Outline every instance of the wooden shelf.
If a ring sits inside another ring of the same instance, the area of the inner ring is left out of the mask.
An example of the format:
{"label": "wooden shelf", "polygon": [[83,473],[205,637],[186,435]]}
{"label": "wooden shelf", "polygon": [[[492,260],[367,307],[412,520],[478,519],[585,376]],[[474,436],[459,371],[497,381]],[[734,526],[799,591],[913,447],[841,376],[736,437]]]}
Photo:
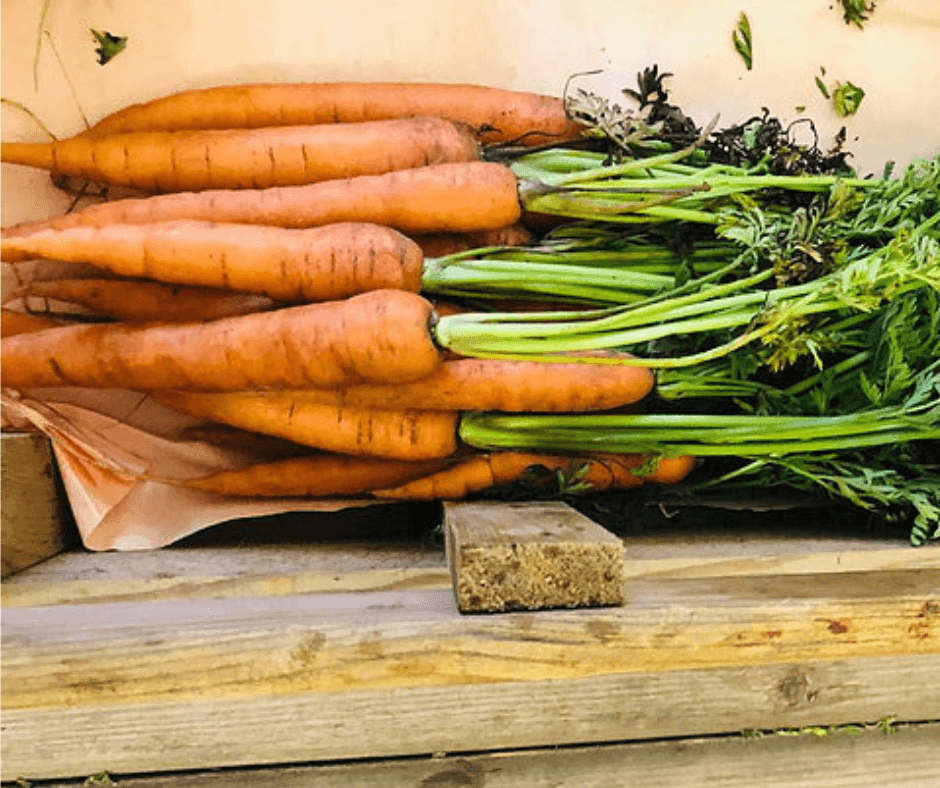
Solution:
{"label": "wooden shelf", "polygon": [[[292,523],[292,537],[280,538],[271,522],[255,528],[267,538],[250,539],[251,525],[219,532],[150,554],[65,552],[3,582],[3,780],[77,777],[99,772],[138,773],[510,750],[637,741],[739,734],[741,730],[872,722],[890,716],[903,723],[940,719],[940,595],[940,547],[914,549],[899,540],[812,538],[739,531],[724,539],[660,531],[628,537],[623,607],[462,616],[457,610],[441,543],[428,537],[427,523],[408,534],[409,510],[376,510],[350,512],[318,539],[308,519]],[[460,517],[497,516],[499,503],[459,506]],[[540,523],[568,513],[561,503],[531,508]]]}

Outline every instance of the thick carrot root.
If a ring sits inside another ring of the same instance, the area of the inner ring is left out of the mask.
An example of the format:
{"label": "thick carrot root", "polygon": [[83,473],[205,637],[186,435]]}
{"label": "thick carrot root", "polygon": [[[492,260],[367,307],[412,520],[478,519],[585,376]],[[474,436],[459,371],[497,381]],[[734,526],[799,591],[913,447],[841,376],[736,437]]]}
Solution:
{"label": "thick carrot root", "polygon": [[[656,468],[648,473],[644,467],[649,460],[643,455],[631,454],[607,454],[582,457],[576,456],[546,455],[507,451],[473,456],[453,466],[426,477],[392,488],[372,490],[375,497],[402,500],[459,500],[494,487],[519,481],[528,469],[538,467],[553,471],[560,471],[567,477],[595,492],[613,489],[625,489],[639,487],[646,481],[673,483],[682,479],[695,463],[690,457],[676,460],[660,460]],[[667,467],[663,472],[659,472],[664,463]]]}
{"label": "thick carrot root", "polygon": [[472,162],[463,164],[445,164],[301,186],[253,190],[217,190],[181,193],[101,203],[50,220],[26,223],[3,229],[3,239],[27,235],[40,230],[127,223],[137,224],[184,219],[300,228],[347,222],[365,222],[391,227],[409,235],[442,232],[470,232],[499,228],[515,223],[521,214],[516,177],[509,168],[493,162]]}
{"label": "thick carrot root", "polygon": [[324,450],[352,455],[414,460],[445,458],[453,455],[457,448],[456,429],[458,414],[435,411],[348,408],[304,403],[287,391],[255,392],[199,393],[184,391],[151,391],[153,399],[188,414],[268,435],[272,435]]}
{"label": "thick carrot root", "polygon": [[430,374],[442,359],[428,331],[433,312],[430,303],[415,294],[393,290],[379,290],[347,299],[230,318],[200,324],[72,326],[12,337],[3,343],[0,379],[9,387],[72,386],[140,389],[180,389],[213,391],[342,386],[370,381],[403,382]]}
{"label": "thick carrot root", "polygon": [[441,257],[473,249],[494,246],[509,246],[520,247],[530,244],[533,240],[533,234],[519,223],[505,227],[473,233],[438,233],[414,236],[413,240],[419,245],[425,258]]}
{"label": "thick carrot root", "polygon": [[330,497],[360,495],[376,488],[402,485],[414,479],[434,473],[449,464],[447,460],[405,461],[348,456],[326,453],[255,464],[240,469],[222,472],[184,482],[189,487],[223,495],[255,497]]}
{"label": "thick carrot root", "polygon": [[57,328],[68,324],[67,322],[50,317],[30,314],[9,309],[0,309],[0,337],[4,338],[26,333],[30,333],[49,328]]}
{"label": "thick carrot root", "polygon": [[111,224],[100,227],[78,227],[42,230],[31,235],[0,239],[0,258],[44,257],[65,262],[87,262],[119,275],[261,295],[284,302],[299,303],[334,300],[377,289],[389,288],[419,292],[424,258],[417,244],[391,228],[361,223],[344,223],[301,230],[275,227],[179,220],[146,224]]}
{"label": "thick carrot root", "polygon": [[82,177],[90,181],[152,193],[217,189],[261,189],[377,174],[441,163],[475,161],[480,155],[473,134],[442,118],[418,117],[362,123],[174,132],[139,132],[96,137],[83,136],[46,143],[0,143],[0,161],[50,170],[53,174]]}
{"label": "thick carrot root", "polygon": [[78,305],[90,310],[101,317],[130,322],[193,322],[211,320],[271,310],[282,305],[263,296],[239,293],[230,293],[210,288],[172,285],[149,281],[91,278],[47,280],[34,282],[19,290],[12,292],[6,300],[41,298]]}
{"label": "thick carrot root", "polygon": [[477,129],[487,143],[506,142],[520,138],[521,144],[536,144],[578,138],[582,128],[567,118],[563,102],[557,98],[475,85],[411,83],[297,83],[225,86],[180,92],[142,104],[130,106],[102,119],[85,134],[98,135],[141,130],[159,130],[244,128],[279,125],[355,122],[420,115],[432,115],[469,124]]}
{"label": "thick carrot root", "polygon": [[370,385],[294,392],[299,401],[360,407],[417,408],[432,410],[465,410],[520,412],[576,412],[606,410],[638,402],[650,392],[654,384],[654,375],[644,367],[487,359],[458,358],[446,360],[428,376],[410,383],[393,385]]}

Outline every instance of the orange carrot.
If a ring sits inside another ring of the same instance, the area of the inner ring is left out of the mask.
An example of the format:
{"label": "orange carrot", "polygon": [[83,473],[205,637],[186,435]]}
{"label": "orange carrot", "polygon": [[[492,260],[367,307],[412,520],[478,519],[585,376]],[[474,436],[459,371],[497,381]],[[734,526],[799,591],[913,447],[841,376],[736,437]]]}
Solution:
{"label": "orange carrot", "polygon": [[644,467],[648,462],[646,455],[632,454],[601,454],[585,456],[544,455],[508,451],[473,456],[453,466],[394,488],[372,490],[374,497],[404,500],[459,500],[499,485],[509,484],[519,481],[527,470],[534,467],[541,467],[551,471],[560,471],[586,485],[593,492],[615,489],[627,489],[641,486],[648,481],[670,484],[680,481],[695,465],[694,457],[659,459],[654,470],[645,473]]}
{"label": "orange carrot", "polygon": [[498,452],[493,454],[475,455],[453,466],[432,474],[392,488],[373,488],[372,493],[375,497],[402,500],[460,500],[473,494],[501,484],[517,481],[528,468],[535,466],[554,468],[559,458],[547,458],[541,455],[513,452]]}
{"label": "orange carrot", "polygon": [[413,236],[413,240],[418,244],[426,258],[441,257],[472,249],[493,246],[526,246],[533,241],[533,234],[519,223],[501,228],[471,233],[438,233]]}
{"label": "orange carrot", "polygon": [[557,98],[476,85],[411,83],[304,83],[300,84],[249,84],[185,91],[123,109],[102,119],[85,134],[97,135],[146,130],[212,129],[365,121],[419,115],[433,115],[469,124],[477,129],[487,143],[504,142],[520,138],[521,144],[540,144],[579,137],[581,128],[567,118],[563,102]]}
{"label": "orange carrot", "polygon": [[11,293],[4,301],[9,302],[16,299],[43,298],[81,306],[101,317],[130,322],[162,321],[167,322],[190,322],[210,320],[270,310],[280,305],[265,296],[226,292],[206,287],[192,287],[137,280],[89,279],[62,279],[37,281]]}
{"label": "orange carrot", "polygon": [[436,472],[448,464],[447,460],[405,461],[322,453],[314,455],[253,464],[240,469],[220,472],[208,476],[184,481],[185,486],[217,494],[254,497],[330,497],[360,495],[375,488],[402,485],[414,479]]}
{"label": "orange carrot", "polygon": [[697,465],[698,459],[688,454],[672,458],[661,458],[654,472],[643,477],[646,481],[664,484],[675,484],[683,480]]}
{"label": "orange carrot", "polygon": [[59,319],[1,308],[0,313],[0,337],[4,338],[26,333],[38,331],[48,328],[60,327],[69,324]]}
{"label": "orange carrot", "polygon": [[644,367],[489,359],[457,358],[445,361],[426,377],[409,383],[390,385],[369,385],[293,392],[299,401],[353,407],[418,408],[430,410],[454,410],[558,412],[575,412],[612,409],[639,401],[653,389],[654,375]]}
{"label": "orange carrot", "polygon": [[179,441],[207,443],[232,453],[243,455],[251,458],[252,462],[272,461],[310,455],[311,450],[307,447],[285,439],[249,431],[210,421],[204,421],[184,427],[177,435]]}
{"label": "orange carrot", "polygon": [[477,142],[468,131],[438,117],[418,117],[362,123],[174,132],[137,132],[98,137],[81,136],[44,143],[3,142],[0,146],[0,161],[50,170],[54,174],[80,177],[96,182],[152,193],[217,189],[259,189],[306,184],[330,180],[383,173],[440,163],[473,161],[479,157]]}
{"label": "orange carrot", "polygon": [[537,466],[553,471],[562,471],[569,476],[576,476],[578,482],[586,484],[594,491],[640,487],[646,480],[651,480],[655,474],[641,476],[636,474],[646,462],[644,455],[630,454],[608,454],[584,456],[546,455],[507,451],[473,456],[451,467],[394,488],[374,489],[373,496],[403,500],[459,500],[493,487],[519,481],[527,470]]}
{"label": "orange carrot", "polygon": [[24,223],[3,230],[3,238],[24,236],[40,230],[125,223],[146,223],[184,219],[269,225],[292,228],[312,227],[342,222],[366,222],[391,227],[408,234],[443,232],[471,232],[502,227],[515,223],[521,214],[517,179],[510,169],[492,161],[427,166],[377,175],[327,181],[310,185],[253,190],[215,190],[172,194],[102,203],[48,220]]}
{"label": "orange carrot", "polygon": [[146,224],[110,224],[99,227],[75,227],[58,230],[47,229],[26,236],[0,239],[0,258],[6,261],[38,256],[68,262],[87,262],[119,275],[263,295],[281,301],[298,303],[339,299],[374,289],[391,288],[417,292],[421,285],[423,256],[417,244],[391,228],[361,223],[346,223],[303,229],[179,220]]}
{"label": "orange carrot", "polygon": [[364,382],[410,381],[429,374],[442,360],[428,330],[433,311],[430,303],[416,294],[394,290],[377,290],[347,299],[216,320],[198,324],[116,324],[101,326],[71,326],[11,337],[3,342],[0,378],[6,387],[73,386],[140,389],[183,389],[211,391],[341,386]]}
{"label": "orange carrot", "polygon": [[349,408],[303,402],[290,391],[203,393],[185,391],[152,391],[151,396],[158,401],[187,414],[329,451],[353,455],[412,460],[446,458],[457,450],[457,414],[440,411],[400,410]]}

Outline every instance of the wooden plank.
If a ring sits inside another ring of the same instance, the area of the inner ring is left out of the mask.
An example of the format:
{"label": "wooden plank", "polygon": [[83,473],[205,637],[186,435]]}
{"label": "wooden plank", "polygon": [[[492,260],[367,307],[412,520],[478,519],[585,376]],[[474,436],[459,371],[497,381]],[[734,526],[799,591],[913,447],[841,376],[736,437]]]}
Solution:
{"label": "wooden plank", "polygon": [[0,559],[0,576],[6,577],[62,552],[75,542],[77,537],[55,476],[53,457],[49,440],[42,433],[3,433],[0,437],[0,483],[3,501],[0,513],[0,540],[3,544]]}
{"label": "wooden plank", "polygon": [[3,775],[72,776],[99,770],[133,771],[376,756],[728,732],[745,728],[874,720],[892,714],[903,720],[935,719],[940,708],[940,685],[928,679],[940,669],[940,571],[919,570],[778,576],[631,581],[624,607],[467,617],[458,614],[450,589],[100,604],[6,609],[3,616]]}
{"label": "wooden plank", "polygon": [[940,707],[940,691],[931,679],[940,669],[940,656],[888,658],[649,673],[625,673],[571,681],[513,681],[453,687],[434,686],[367,692],[308,693],[243,699],[219,697],[190,703],[162,702],[4,711],[2,780],[79,777],[103,771],[136,773],[412,755],[468,752],[737,732],[750,728],[837,724],[879,720],[891,714],[901,719],[929,719]]}
{"label": "wooden plank", "polygon": [[[514,751],[467,756],[360,762],[337,765],[325,764],[235,771],[118,778],[120,788],[216,788],[222,783],[233,788],[252,788],[263,785],[285,788],[449,788],[607,788],[624,785],[682,788],[707,784],[713,788],[872,788],[934,788],[940,771],[940,724],[901,726],[889,734],[873,726],[830,732],[823,736],[803,732],[794,735],[770,734],[757,738],[728,737],[672,740],[611,745]],[[44,788],[66,788],[65,784],[56,782]]]}
{"label": "wooden plank", "polygon": [[499,612],[509,610],[536,610],[561,607],[593,607],[623,604],[623,541],[604,528],[559,501],[545,504],[455,505],[446,509],[444,526],[447,558],[458,608],[463,612]]}
{"label": "wooden plank", "polygon": [[61,555],[8,579],[0,587],[2,608],[104,602],[157,601],[163,599],[206,599],[358,591],[389,591],[410,588],[450,588],[450,577],[445,564],[443,546],[430,541],[384,539],[378,535],[373,541],[311,541],[286,544],[228,544],[221,546],[172,547],[163,550],[126,553],[76,551]]}
{"label": "wooden plank", "polygon": [[778,577],[631,582],[624,608],[516,614],[467,619],[459,615],[447,591],[431,590],[101,604],[6,609],[3,616],[3,710],[206,697],[380,689],[518,680],[534,681],[606,675],[627,671],[657,671],[882,656],[913,656],[940,651],[940,570]]}
{"label": "wooden plank", "polygon": [[[69,551],[5,579],[0,588],[0,603],[5,607],[123,601],[147,601],[348,591],[391,590],[410,588],[440,589],[452,586],[442,546],[432,538],[388,536],[372,525],[369,540],[316,536],[309,529],[285,539],[278,522],[231,539],[236,529],[216,528],[211,542],[207,535],[162,550],[124,553]],[[781,530],[756,529],[731,534],[719,532],[702,537],[684,530],[626,536],[624,571],[626,580],[835,573],[892,570],[940,569],[940,544],[914,549],[903,539],[808,537]]]}

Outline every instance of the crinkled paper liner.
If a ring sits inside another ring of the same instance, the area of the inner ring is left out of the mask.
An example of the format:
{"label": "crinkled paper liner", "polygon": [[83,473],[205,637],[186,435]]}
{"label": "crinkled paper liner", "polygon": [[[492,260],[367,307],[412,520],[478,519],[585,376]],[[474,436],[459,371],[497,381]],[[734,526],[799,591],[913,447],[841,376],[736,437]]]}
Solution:
{"label": "crinkled paper liner", "polygon": [[213,494],[185,488],[178,481],[240,467],[259,459],[251,454],[180,437],[185,428],[201,422],[186,418],[136,392],[112,390],[54,389],[19,391],[5,389],[0,396],[5,418],[10,423],[27,422],[50,438],[58,467],[84,546],[91,550],[141,550],[161,548],[207,527],[230,520],[293,511],[331,511],[379,504],[369,500],[277,498],[245,498]]}

